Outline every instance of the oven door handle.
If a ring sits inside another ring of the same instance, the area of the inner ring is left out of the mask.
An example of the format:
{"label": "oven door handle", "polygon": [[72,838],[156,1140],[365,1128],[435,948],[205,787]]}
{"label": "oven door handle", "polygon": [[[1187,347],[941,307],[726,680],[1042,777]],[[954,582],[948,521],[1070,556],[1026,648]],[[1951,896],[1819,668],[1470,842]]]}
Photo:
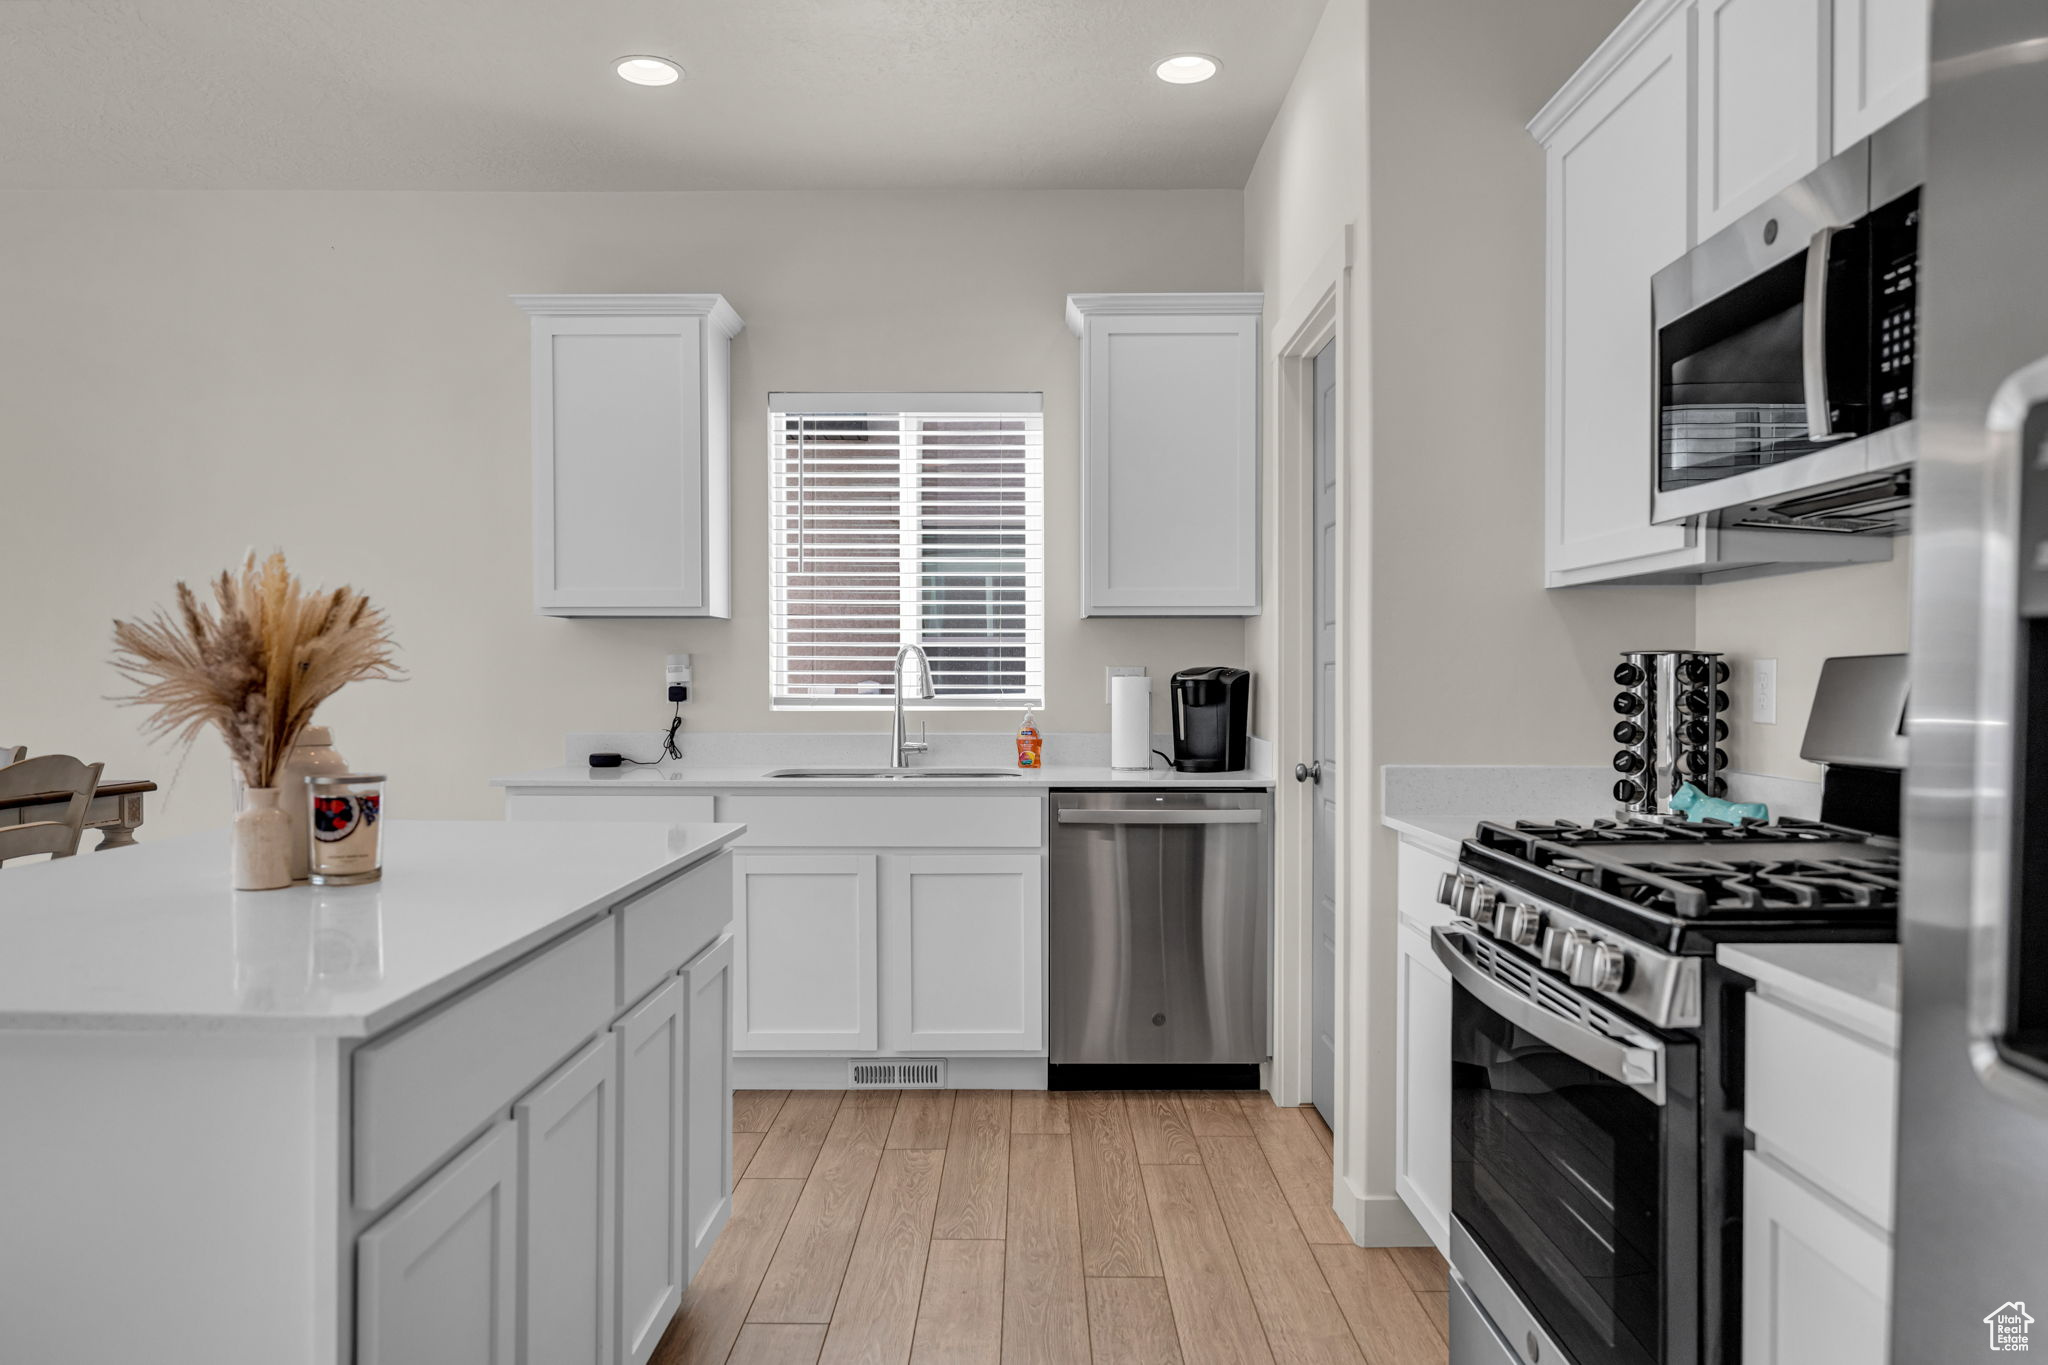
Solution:
{"label": "oven door handle", "polygon": [[1458,939],[1477,939],[1475,932],[1452,925],[1440,925],[1431,930],[1432,949],[1457,984],[1465,988],[1482,1006],[1603,1075],[1641,1093],[1661,1107],[1666,1100],[1662,1042],[1646,1036],[1622,1039],[1545,1009],[1526,996],[1506,986],[1475,964],[1458,946]]}
{"label": "oven door handle", "polygon": [[1844,439],[1854,433],[1837,433],[1833,428],[1827,376],[1827,350],[1828,282],[1833,240],[1841,230],[1838,226],[1823,226],[1813,234],[1808,248],[1804,284],[1802,320],[1802,357],[1803,383],[1809,439],[1818,442]]}

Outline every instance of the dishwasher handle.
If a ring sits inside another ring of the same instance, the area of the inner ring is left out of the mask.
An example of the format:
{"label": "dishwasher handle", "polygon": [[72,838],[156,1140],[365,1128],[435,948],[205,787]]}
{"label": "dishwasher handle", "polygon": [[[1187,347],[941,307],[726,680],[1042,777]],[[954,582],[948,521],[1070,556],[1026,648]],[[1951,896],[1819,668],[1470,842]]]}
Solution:
{"label": "dishwasher handle", "polygon": [[1056,812],[1059,824],[1138,825],[1258,824],[1264,820],[1264,813],[1256,809],[1067,809]]}

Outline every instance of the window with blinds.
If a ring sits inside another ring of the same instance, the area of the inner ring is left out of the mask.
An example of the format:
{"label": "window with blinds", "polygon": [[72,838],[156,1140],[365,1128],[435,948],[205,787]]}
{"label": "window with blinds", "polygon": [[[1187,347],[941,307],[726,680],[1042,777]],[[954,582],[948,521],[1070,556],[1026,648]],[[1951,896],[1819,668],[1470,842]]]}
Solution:
{"label": "window with blinds", "polygon": [[1044,632],[1043,420],[1040,394],[776,394],[770,394],[772,608],[771,691],[775,707],[867,708],[892,705],[894,661],[900,645],[918,643],[931,660],[937,700],[923,706],[960,707],[1042,705]]}

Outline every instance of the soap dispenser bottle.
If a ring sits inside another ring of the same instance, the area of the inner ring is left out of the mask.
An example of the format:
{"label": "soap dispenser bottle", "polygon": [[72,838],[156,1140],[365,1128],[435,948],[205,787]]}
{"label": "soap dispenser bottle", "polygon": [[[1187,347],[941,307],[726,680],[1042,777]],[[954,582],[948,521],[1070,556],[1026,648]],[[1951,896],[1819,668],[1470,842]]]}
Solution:
{"label": "soap dispenser bottle", "polygon": [[1016,736],[1017,766],[1021,769],[1037,769],[1041,767],[1041,755],[1042,741],[1040,733],[1032,722],[1032,710],[1027,708]]}

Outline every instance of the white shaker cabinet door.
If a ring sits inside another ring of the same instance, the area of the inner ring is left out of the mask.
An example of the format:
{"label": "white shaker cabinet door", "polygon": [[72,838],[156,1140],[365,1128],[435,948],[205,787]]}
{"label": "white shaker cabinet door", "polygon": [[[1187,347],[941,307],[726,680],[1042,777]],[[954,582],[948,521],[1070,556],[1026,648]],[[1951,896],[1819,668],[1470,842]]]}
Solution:
{"label": "white shaker cabinet door", "polygon": [[1082,615],[1257,615],[1259,608],[1259,294],[1225,295],[1078,295],[1069,297],[1069,324],[1082,338]]}
{"label": "white shaker cabinet door", "polygon": [[1690,526],[1650,523],[1653,438],[1650,278],[1690,247],[1690,134],[1689,11],[1679,10],[1664,21],[1558,127],[1547,145],[1547,566],[1552,586],[1575,580],[1575,572],[1617,566],[1615,577],[1646,561],[1690,562],[1697,532]]}
{"label": "white shaker cabinet door", "polygon": [[[1747,1365],[1884,1365],[1888,1358],[1888,1302],[1891,1250],[1884,1236],[1757,1153],[1744,1155],[1742,1362]],[[1968,1333],[1975,1324],[1968,1320],[1958,1324],[1958,1333]],[[1998,1296],[1992,1287],[1986,1307]]]}
{"label": "white shaker cabinet door", "polygon": [[617,1041],[609,1032],[589,1044],[513,1107],[520,1135],[520,1365],[613,1365],[615,1214],[619,1196],[614,1167],[617,1132]]}
{"label": "white shaker cabinet door", "polygon": [[728,933],[686,965],[681,973],[686,1001],[685,1102],[686,1267],[693,1278],[730,1217],[733,1167],[732,1145],[733,937]]}
{"label": "white shaker cabinet door", "polygon": [[510,1119],[500,1121],[357,1239],[357,1358],[361,1365],[515,1365],[515,1330],[518,1132]]}
{"label": "white shaker cabinet door", "polygon": [[1926,99],[1928,93],[1930,0],[1833,0],[1833,148],[1841,152]]}
{"label": "white shaker cabinet door", "polygon": [[1453,988],[1449,973],[1436,961],[1427,936],[1404,922],[1399,931],[1397,1004],[1399,1021],[1397,1075],[1396,1190],[1439,1249],[1448,1256],[1448,1232],[1451,1203],[1451,1008]]}
{"label": "white shaker cabinet door", "polygon": [[735,1045],[738,1051],[872,1051],[878,1046],[877,859],[873,854],[843,855],[740,855],[735,857]]}
{"label": "white shaker cabinet door", "polygon": [[889,857],[884,903],[884,936],[889,946],[884,974],[888,1046],[905,1052],[1037,1051],[1044,1048],[1045,934],[1040,855],[1024,854]]}
{"label": "white shaker cabinet door", "polygon": [[729,474],[730,466],[729,346],[742,323],[719,295],[551,295],[514,298],[532,320],[535,593],[540,613],[565,616],[730,616]]}
{"label": "white shaker cabinet door", "polygon": [[630,1365],[644,1365],[676,1311],[687,1280],[684,1227],[684,982],[673,976],[615,1024],[619,1070],[619,1126],[617,1302],[618,1356]]}
{"label": "white shaker cabinet door", "polygon": [[1832,153],[1829,138],[1828,44],[1833,0],[1699,0],[1697,37],[1699,238],[1705,238],[1808,174]]}

